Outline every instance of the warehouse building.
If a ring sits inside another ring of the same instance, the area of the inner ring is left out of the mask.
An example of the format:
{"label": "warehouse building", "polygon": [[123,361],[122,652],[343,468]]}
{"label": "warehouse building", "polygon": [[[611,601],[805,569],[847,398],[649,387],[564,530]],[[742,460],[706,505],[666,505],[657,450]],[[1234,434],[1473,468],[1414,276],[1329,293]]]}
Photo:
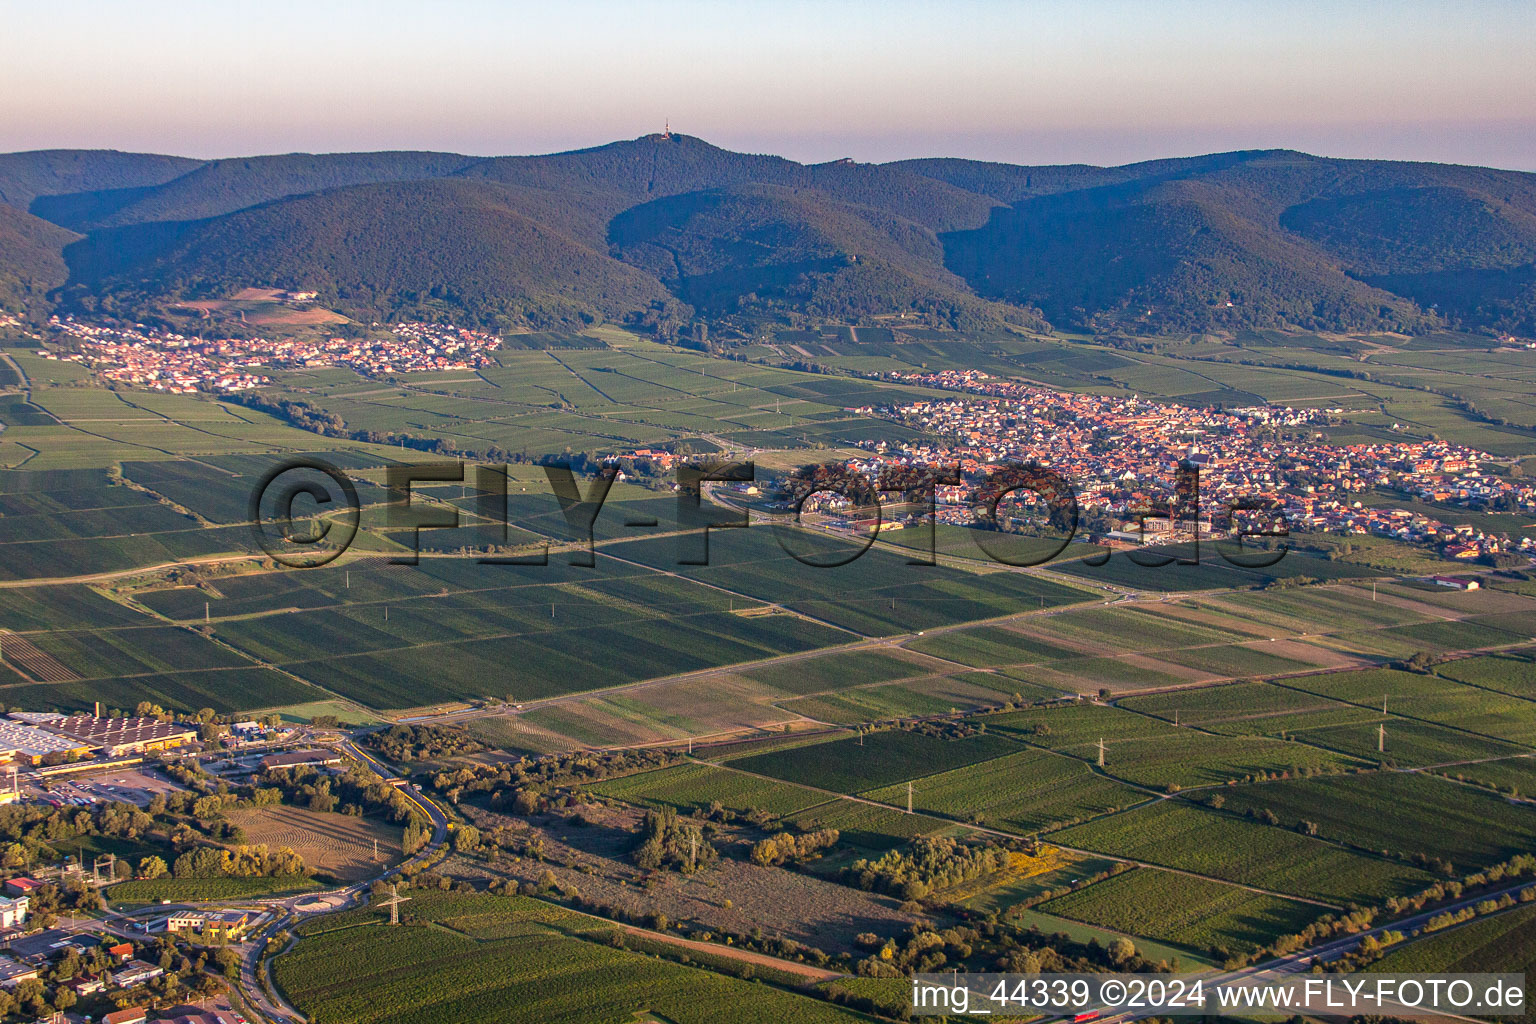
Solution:
{"label": "warehouse building", "polygon": [[102,752],[109,757],[158,752],[185,746],[197,740],[199,731],[195,725],[163,722],[152,718],[105,718],[77,715],[47,722],[43,728]]}
{"label": "warehouse building", "polygon": [[71,736],[60,735],[47,729],[14,721],[0,720],[0,760],[36,765],[49,755],[86,756],[92,751],[92,744]]}

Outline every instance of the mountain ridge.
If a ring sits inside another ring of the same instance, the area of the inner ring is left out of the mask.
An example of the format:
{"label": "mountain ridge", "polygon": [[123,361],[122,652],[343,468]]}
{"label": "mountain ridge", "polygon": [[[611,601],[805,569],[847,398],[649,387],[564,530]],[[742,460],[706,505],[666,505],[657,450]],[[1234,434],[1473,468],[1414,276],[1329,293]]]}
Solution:
{"label": "mountain ridge", "polygon": [[[24,232],[32,242],[9,260],[12,279],[53,282],[63,260],[68,280],[26,291],[30,305],[88,309],[96,297],[127,298],[134,308],[227,286],[290,286],[322,291],[350,316],[389,316],[411,311],[499,326],[563,324],[595,319],[641,320],[665,307],[668,322],[692,316],[747,325],[763,317],[860,320],[899,312],[942,327],[1008,322],[1089,330],[1145,333],[1261,328],[1416,331],[1448,326],[1481,331],[1536,333],[1536,174],[1443,164],[1331,159],[1289,150],[1237,151],[1113,166],[1004,164],[944,157],[871,164],[845,160],[807,165],[769,154],[739,153],[671,132],[542,156],[482,157],[420,151],[280,155],[207,161],[111,151],[47,151],[0,155],[0,202],[73,235]],[[475,209],[490,217],[490,229],[474,225]],[[409,205],[443,203],[435,214]]]}

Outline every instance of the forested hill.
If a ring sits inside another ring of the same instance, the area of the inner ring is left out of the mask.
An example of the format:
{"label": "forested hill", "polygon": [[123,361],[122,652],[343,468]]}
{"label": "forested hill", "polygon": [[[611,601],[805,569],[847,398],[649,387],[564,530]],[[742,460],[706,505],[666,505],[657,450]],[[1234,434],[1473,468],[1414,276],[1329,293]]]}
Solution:
{"label": "forested hill", "polygon": [[5,248],[0,266],[12,304],[86,306],[105,299],[137,309],[188,296],[215,297],[249,285],[313,290],[349,316],[446,315],[490,325],[739,318],[796,313],[853,321],[896,312],[948,327],[1000,322],[1128,332],[1266,327],[1361,330],[1442,327],[1536,335],[1536,175],[1449,165],[1326,159],[1283,150],[1229,153],[1104,168],[1081,165],[1033,167],[950,159],[805,165],[774,156],[731,152],[683,135],[653,135],[569,153],[495,158],[416,152],[277,156],[210,161],[99,151],[57,151],[0,155],[0,231],[25,241]]}

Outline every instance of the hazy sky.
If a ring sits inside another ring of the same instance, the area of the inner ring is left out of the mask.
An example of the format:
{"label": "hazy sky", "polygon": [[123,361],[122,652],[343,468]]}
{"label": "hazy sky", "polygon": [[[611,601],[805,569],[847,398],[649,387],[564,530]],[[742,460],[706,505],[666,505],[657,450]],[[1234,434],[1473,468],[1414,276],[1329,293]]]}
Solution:
{"label": "hazy sky", "polygon": [[722,146],[807,160],[952,155],[1023,162],[1116,162],[1239,148],[1290,147],[1324,154],[1454,161],[1536,170],[1536,4],[1529,0],[1051,2],[1047,0],[614,2],[569,0],[531,4],[439,0],[422,2],[70,0],[0,0],[7,32],[0,56],[0,150],[86,146],[212,156],[275,152],[410,148],[493,154],[548,152],[630,138],[671,125]]}

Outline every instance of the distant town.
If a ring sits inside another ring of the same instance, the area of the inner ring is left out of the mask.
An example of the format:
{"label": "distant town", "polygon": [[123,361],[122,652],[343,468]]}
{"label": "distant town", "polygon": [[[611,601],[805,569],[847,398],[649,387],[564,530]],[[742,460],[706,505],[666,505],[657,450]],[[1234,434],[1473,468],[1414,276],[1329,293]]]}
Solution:
{"label": "distant town", "polygon": [[389,338],[207,338],[154,330],[141,324],[128,327],[95,324],[69,316],[52,316],[48,325],[54,339],[73,343],[74,352],[37,351],[40,357],[82,362],[107,380],[151,390],[173,393],[233,393],[270,385],[271,379],[258,371],[267,368],[345,367],[370,377],[402,373],[471,369],[485,365],[501,341],[496,336],[445,324],[402,322],[383,327]]}
{"label": "distant town", "polygon": [[985,478],[987,467],[1009,460],[1046,466],[1072,482],[1082,510],[1118,519],[1123,539],[1153,542],[1175,539],[1180,524],[1146,512],[1170,501],[1181,462],[1200,469],[1200,525],[1186,528],[1211,536],[1235,502],[1274,502],[1293,530],[1379,537],[1438,546],[1444,556],[1461,562],[1502,555],[1536,555],[1536,535],[1514,537],[1446,523],[1428,514],[1372,502],[1371,491],[1390,491],[1418,501],[1536,514],[1536,484],[1504,479],[1481,468],[1492,460],[1487,453],[1441,440],[1344,445],[1280,438],[1278,429],[1310,428],[1339,419],[1343,410],[1257,406],[1222,412],[1151,401],[1134,396],[1104,396],[1064,392],[998,379],[974,370],[886,375],[901,382],[968,393],[978,397],[859,408],[857,412],[889,418],[920,431],[927,439],[896,445],[883,441],[865,442],[873,457],[857,467],[872,473],[884,466],[958,465],[970,484],[936,488],[939,522],[971,525],[976,480]]}

